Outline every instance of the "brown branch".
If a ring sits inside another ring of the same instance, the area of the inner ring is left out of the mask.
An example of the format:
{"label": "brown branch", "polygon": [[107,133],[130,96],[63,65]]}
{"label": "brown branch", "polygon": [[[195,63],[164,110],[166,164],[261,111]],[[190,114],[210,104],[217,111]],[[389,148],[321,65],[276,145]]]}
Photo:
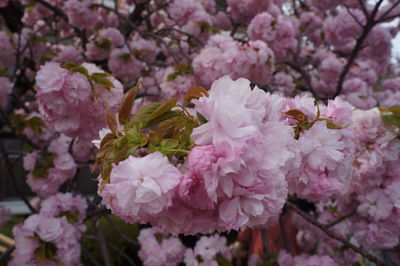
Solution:
{"label": "brown branch", "polygon": [[305,81],[307,86],[306,90],[310,91],[314,98],[319,99],[319,98],[311,84],[311,79],[310,75],[299,66],[292,62],[286,61],[282,63],[286,65],[287,65],[300,74]]}
{"label": "brown branch", "polygon": [[267,229],[265,228],[260,229],[261,232],[262,242],[263,253],[264,255],[269,254],[268,240]]}
{"label": "brown branch", "polygon": [[332,98],[334,98],[340,94],[342,94],[341,93],[343,89],[343,84],[348,73],[355,60],[363,48],[363,44],[371,30],[378,23],[374,19],[378,11],[381,4],[382,4],[383,0],[379,0],[375,6],[370,16],[367,16],[367,21],[360,36],[357,39],[356,44],[348,60],[339,77],[339,79],[336,87],[336,91]]}
{"label": "brown branch", "polygon": [[356,210],[353,210],[352,212],[339,218],[336,220],[330,223],[325,225],[327,227],[325,228],[330,228],[350,217],[354,215],[356,212]]}
{"label": "brown branch", "polygon": [[103,258],[105,266],[112,266],[113,264],[109,253],[107,248],[106,243],[105,237],[101,228],[100,224],[100,220],[96,220],[98,221],[93,221],[94,226],[97,232],[97,237],[99,241],[101,254]]}
{"label": "brown branch", "polygon": [[31,204],[27,198],[19,188],[16,182],[16,176],[15,176],[12,168],[12,164],[9,159],[6,151],[4,147],[3,143],[1,143],[0,146],[1,153],[5,163],[7,169],[9,173],[12,185],[15,191],[18,195],[23,201],[30,210],[33,213],[37,213],[37,211]]}
{"label": "brown branch", "polygon": [[368,11],[363,1],[364,0],[358,0],[359,5],[361,6],[361,10],[362,10],[366,18],[367,16],[368,18]]}
{"label": "brown branch", "polygon": [[[39,3],[48,9],[54,12],[54,14],[55,14],[63,19],[68,23],[69,23],[68,18],[68,17],[65,12],[61,9],[55,6],[50,4],[46,1],[42,0],[35,0],[33,1]],[[81,40],[81,45],[84,51],[86,50],[86,44],[87,40],[86,31],[78,28],[69,24],[71,26],[74,30],[76,34]]]}
{"label": "brown branch", "polygon": [[380,266],[390,266],[382,262],[377,258],[376,257],[371,255],[358,246],[356,246],[332,231],[331,232],[327,226],[327,225],[322,224],[315,220],[315,218],[306,213],[301,210],[293,203],[287,200],[286,205],[287,206],[292,209],[297,213],[303,218],[312,224],[317,227],[330,237],[342,243],[349,248],[363,256],[363,257]]}
{"label": "brown branch", "polygon": [[177,62],[179,61],[175,54],[171,49],[167,43],[159,36],[158,35],[153,33],[154,32],[148,32],[141,30],[138,26],[133,23],[125,16],[119,12],[112,8],[105,6],[101,4],[93,4],[90,6],[95,7],[97,7],[102,8],[111,12],[115,13],[115,15],[124,21],[130,27],[131,31],[132,29],[138,32],[140,36],[141,36],[146,39],[146,38],[150,37],[154,38],[157,42],[165,47],[176,63]]}
{"label": "brown branch", "polygon": [[386,21],[384,20],[389,20],[396,17],[398,15],[394,16],[392,15],[388,17],[385,16],[389,15],[400,3],[400,1],[398,1],[392,5],[386,12],[385,10],[385,13],[380,16],[378,21],[381,22]]}

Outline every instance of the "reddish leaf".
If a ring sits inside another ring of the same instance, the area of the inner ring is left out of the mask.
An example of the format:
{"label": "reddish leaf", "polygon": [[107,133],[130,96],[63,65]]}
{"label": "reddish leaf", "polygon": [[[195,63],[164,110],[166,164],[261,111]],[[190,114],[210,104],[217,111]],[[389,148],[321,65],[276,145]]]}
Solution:
{"label": "reddish leaf", "polygon": [[189,90],[184,98],[184,100],[185,104],[189,104],[192,99],[197,99],[204,96],[206,97],[210,96],[209,95],[207,91],[207,90],[200,86],[197,86],[193,87]]}
{"label": "reddish leaf", "polygon": [[139,80],[136,85],[132,88],[126,93],[122,102],[118,117],[119,119],[120,124],[125,125],[129,118],[133,107],[136,96],[138,90],[141,86],[142,85],[141,80]]}
{"label": "reddish leaf", "polygon": [[111,131],[116,135],[118,135],[118,123],[116,119],[116,116],[108,107],[105,114],[105,119],[108,126]]}
{"label": "reddish leaf", "polygon": [[295,109],[291,109],[293,110],[290,110],[284,113],[285,114],[292,117],[294,119],[300,122],[307,121],[307,117],[302,111]]}

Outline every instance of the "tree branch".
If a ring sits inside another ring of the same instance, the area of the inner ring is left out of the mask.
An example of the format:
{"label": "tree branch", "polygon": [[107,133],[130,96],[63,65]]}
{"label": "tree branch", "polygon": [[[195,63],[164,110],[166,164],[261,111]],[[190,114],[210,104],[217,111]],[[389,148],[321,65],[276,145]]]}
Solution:
{"label": "tree branch", "polygon": [[376,257],[371,255],[365,251],[361,248],[356,246],[345,239],[343,238],[339,235],[329,230],[327,226],[320,223],[313,218],[313,217],[299,209],[295,204],[287,200],[286,205],[287,206],[292,209],[297,213],[303,218],[312,224],[317,227],[325,233],[330,237],[342,243],[346,246],[353,250],[372,262],[373,262],[380,266],[390,266],[382,262],[377,258]]}
{"label": "tree branch", "polygon": [[12,169],[12,165],[9,159],[6,151],[4,147],[3,143],[0,144],[0,149],[6,165],[6,167],[9,173],[12,185],[15,191],[18,195],[24,202],[28,208],[29,208],[32,213],[37,213],[37,210],[32,206],[27,198],[24,194],[19,188],[16,182],[16,177],[13,172]]}
{"label": "tree branch", "polygon": [[355,60],[363,48],[363,44],[366,38],[372,29],[377,23],[374,19],[378,11],[381,4],[382,4],[383,0],[379,0],[377,4],[375,6],[370,16],[366,17],[367,19],[366,25],[364,27],[362,33],[357,39],[356,44],[348,60],[339,77],[339,79],[336,87],[336,91],[332,98],[334,98],[340,94],[342,94],[341,93],[343,89],[343,84],[348,73]]}

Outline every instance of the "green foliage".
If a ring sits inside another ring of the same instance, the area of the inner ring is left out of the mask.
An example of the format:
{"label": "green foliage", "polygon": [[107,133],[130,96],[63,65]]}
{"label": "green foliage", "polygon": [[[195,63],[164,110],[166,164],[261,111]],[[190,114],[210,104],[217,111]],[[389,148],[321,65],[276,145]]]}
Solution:
{"label": "green foliage", "polygon": [[57,155],[52,153],[47,153],[43,151],[40,155],[41,155],[40,158],[37,159],[34,169],[32,171],[32,177],[35,179],[42,178],[46,178],[48,174],[48,169],[53,167],[54,163],[53,162]]}
{"label": "green foliage", "polygon": [[36,237],[39,241],[39,247],[35,249],[34,253],[34,257],[41,263],[45,263],[49,261],[47,260],[51,260],[57,263],[59,263],[58,259],[56,258],[57,248],[54,243],[44,241],[42,240],[38,237]]}
{"label": "green foliage", "polygon": [[124,53],[120,55],[117,57],[120,61],[121,60],[125,62],[128,62],[131,57],[131,54],[129,53]]}
{"label": "green foliage", "polygon": [[216,257],[217,262],[219,266],[232,266],[232,262],[223,256],[222,254],[218,253]]}
{"label": "green foliage", "polygon": [[70,224],[76,224],[79,220],[79,212],[77,211],[63,211],[62,213],[61,211],[57,217],[61,217],[65,216],[67,220]]}
{"label": "green foliage", "polygon": [[112,41],[108,39],[105,38],[99,41],[95,40],[94,42],[95,46],[96,46],[105,50],[110,50],[112,45]]}
{"label": "green foliage", "polygon": [[346,126],[342,126],[335,124],[332,120],[320,117],[320,112],[318,104],[317,107],[317,113],[316,117],[313,121],[309,121],[307,116],[301,111],[297,109],[292,109],[284,113],[284,114],[293,119],[297,121],[297,123],[294,127],[295,139],[299,139],[300,135],[300,133],[304,133],[305,131],[310,129],[317,121],[326,121],[326,127],[329,129],[342,129],[348,127]]}
{"label": "green foliage", "polygon": [[85,76],[88,80],[91,86],[92,91],[94,92],[94,84],[97,84],[103,87],[109,91],[113,88],[115,88],[114,84],[110,81],[109,77],[112,77],[112,74],[97,72],[90,75],[88,70],[84,67],[80,65],[78,65],[74,63],[64,63],[60,66],[66,69],[70,72],[80,73]]}
{"label": "green foliage", "polygon": [[12,77],[11,76],[11,74],[6,70],[2,68],[0,68],[0,76]]}
{"label": "green foliage", "polygon": [[188,64],[181,63],[176,65],[175,64],[174,72],[168,75],[167,78],[168,81],[173,81],[177,77],[180,75],[185,75],[193,73],[193,68]]}
{"label": "green foliage", "polygon": [[110,90],[110,89],[115,88],[114,84],[108,79],[110,76],[109,74],[105,73],[94,73],[90,76],[90,80],[97,84],[98,84],[103,87]]}
{"label": "green foliage", "polygon": [[[122,102],[117,121],[117,115],[108,110],[106,114],[106,122],[112,133],[106,135],[101,142],[99,151],[96,156],[96,163],[100,168],[102,180],[101,188],[109,182],[110,175],[113,164],[117,164],[126,159],[131,155],[138,155],[142,156],[154,152],[159,151],[171,160],[173,158],[180,160],[184,159],[188,152],[194,144],[190,138],[193,128],[199,126],[199,122],[187,112],[184,106],[177,104],[177,99],[173,98],[163,102],[155,102],[138,109],[132,119],[130,119],[130,114],[134,104],[134,100],[140,83],[134,88],[127,92]],[[118,126],[118,122],[125,127],[121,130]]]}
{"label": "green foliage", "polygon": [[203,22],[197,22],[197,23],[200,27],[201,34],[202,33],[210,33],[215,34],[220,33],[221,29],[217,27],[207,24],[209,23]]}
{"label": "green foliage", "polygon": [[389,124],[397,127],[400,128],[400,106],[393,106],[395,107],[387,108],[380,108],[381,116],[383,121]]}
{"label": "green foliage", "polygon": [[11,119],[11,126],[16,129],[17,134],[22,134],[23,130],[27,128],[32,130],[36,135],[40,135],[43,131],[43,129],[47,127],[46,126],[44,122],[40,117],[36,117],[36,116],[29,118],[28,114],[15,114]]}
{"label": "green foliage", "polygon": [[85,77],[89,77],[89,73],[87,69],[84,67],[80,65],[78,65],[74,63],[64,63],[60,66],[66,69],[70,72],[75,72],[83,74]]}

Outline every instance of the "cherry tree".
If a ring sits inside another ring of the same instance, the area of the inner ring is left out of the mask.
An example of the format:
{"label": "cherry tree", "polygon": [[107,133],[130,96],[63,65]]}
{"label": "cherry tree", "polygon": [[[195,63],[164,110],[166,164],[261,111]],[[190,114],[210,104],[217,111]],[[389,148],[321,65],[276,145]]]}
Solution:
{"label": "cherry tree", "polygon": [[[24,151],[10,151],[2,140],[0,150],[9,182],[31,213],[13,225],[12,235],[5,236],[7,247],[0,246],[0,261],[12,265],[115,265],[135,265],[140,262],[146,265],[329,265],[400,265],[400,70],[394,42],[399,36],[400,0],[153,0],[149,1],[137,0],[0,0],[0,135],[20,140],[24,145]],[[20,188],[12,166],[19,162],[25,170],[24,181],[36,197],[30,198]],[[129,252],[105,236],[105,230],[111,230],[135,249]],[[89,196],[79,184],[85,180],[97,185],[97,192]],[[0,203],[0,224],[5,224],[11,213]],[[114,261],[111,251],[119,255],[124,262]],[[87,245],[88,239],[96,242],[96,249]],[[138,233],[133,237],[128,233],[133,227]]]}

